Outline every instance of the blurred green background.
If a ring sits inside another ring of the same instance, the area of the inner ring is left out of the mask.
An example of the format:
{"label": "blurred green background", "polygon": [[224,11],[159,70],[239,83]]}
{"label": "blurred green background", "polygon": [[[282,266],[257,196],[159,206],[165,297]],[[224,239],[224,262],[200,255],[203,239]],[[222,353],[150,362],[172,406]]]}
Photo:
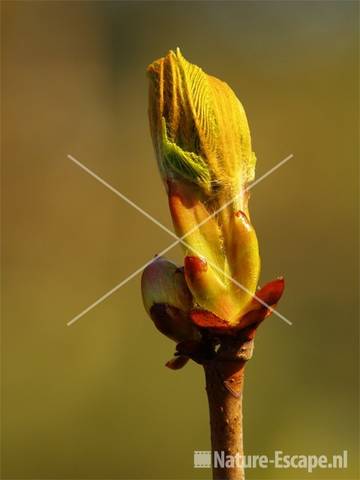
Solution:
{"label": "blurred green background", "polygon": [[[165,247],[173,240],[66,158],[70,153],[167,225],[171,225],[166,199],[158,174],[148,130],[146,65],[179,45],[186,58],[229,83],[244,104],[251,127],[259,177],[292,152],[295,158],[254,188],[250,206],[260,242],[262,261],[262,283],[284,273],[288,285],[278,310],[294,323],[291,328],[274,315],[265,322],[257,338],[255,356],[248,366],[245,393],[245,447],[247,454],[271,454],[277,449],[292,454],[333,454],[349,450],[349,467],[345,470],[318,470],[311,475],[299,470],[249,470],[248,479],[357,478],[357,279],[357,214],[358,94],[357,85],[358,2],[2,2],[3,270],[3,417],[3,479],[209,479],[209,470],[193,470],[193,451],[209,449],[208,413],[202,370],[195,363],[176,373],[162,366],[172,356],[174,345],[154,329],[141,304],[139,275],[70,328],[65,323]],[[181,262],[181,249],[174,249],[168,257]]]}

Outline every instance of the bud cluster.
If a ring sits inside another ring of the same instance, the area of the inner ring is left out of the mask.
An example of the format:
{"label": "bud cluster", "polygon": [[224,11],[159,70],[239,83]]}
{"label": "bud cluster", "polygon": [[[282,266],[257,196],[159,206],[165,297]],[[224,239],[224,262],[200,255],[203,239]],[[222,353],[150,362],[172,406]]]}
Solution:
{"label": "bud cluster", "polygon": [[179,369],[190,357],[201,363],[214,354],[219,335],[242,335],[244,340],[252,338],[260,322],[269,315],[281,296],[284,286],[284,279],[277,279],[256,292],[261,264],[256,233],[250,221],[247,186],[254,177],[256,158],[252,150],[250,132],[244,109],[234,93],[226,83],[206,74],[198,67],[188,62],[177,49],[151,64],[148,68],[150,83],[149,108],[150,129],[161,175],[167,192],[170,210],[176,234],[185,240],[184,266],[179,267],[164,258],[156,258],[142,274],[142,291],[145,308],[160,331],[178,343],[178,356],[167,365]]}

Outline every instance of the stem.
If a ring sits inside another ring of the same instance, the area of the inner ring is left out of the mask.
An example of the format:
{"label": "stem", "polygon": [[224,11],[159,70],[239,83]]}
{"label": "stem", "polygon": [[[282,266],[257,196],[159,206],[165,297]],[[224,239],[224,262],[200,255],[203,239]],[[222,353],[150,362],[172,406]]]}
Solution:
{"label": "stem", "polygon": [[233,464],[218,465],[217,467],[213,464],[213,480],[245,480],[244,470],[242,466],[243,446],[242,411],[242,404],[244,377],[244,369],[246,360],[250,358],[253,350],[253,341],[242,342],[224,338],[215,358],[205,363],[204,367],[206,379],[206,388],[209,406],[213,463],[216,456],[219,460],[230,458],[234,460]]}

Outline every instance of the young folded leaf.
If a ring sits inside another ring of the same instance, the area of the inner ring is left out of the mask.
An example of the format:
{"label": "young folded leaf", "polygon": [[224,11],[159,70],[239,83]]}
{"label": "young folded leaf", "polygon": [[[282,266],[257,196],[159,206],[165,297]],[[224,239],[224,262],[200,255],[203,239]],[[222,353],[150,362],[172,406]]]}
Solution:
{"label": "young folded leaf", "polygon": [[[241,324],[241,318],[250,306],[257,287],[260,265],[257,238],[249,219],[247,186],[254,177],[256,159],[251,146],[250,133],[244,109],[232,90],[227,84],[205,73],[198,67],[188,62],[177,49],[151,64],[148,68],[150,83],[149,114],[152,137],[162,178],[168,194],[170,210],[177,235],[185,239],[185,278],[192,295],[195,307],[212,313],[233,327]],[[225,209],[217,212],[225,204]]]}

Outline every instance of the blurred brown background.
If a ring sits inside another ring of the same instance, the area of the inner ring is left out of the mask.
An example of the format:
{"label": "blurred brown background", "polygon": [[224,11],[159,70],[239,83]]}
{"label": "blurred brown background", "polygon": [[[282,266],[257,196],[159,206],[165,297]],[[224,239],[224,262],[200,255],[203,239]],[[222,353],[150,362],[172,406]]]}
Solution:
{"label": "blurred brown background", "polygon": [[[348,470],[318,470],[311,475],[297,470],[249,470],[248,479],[356,478],[357,404],[357,132],[358,126],[357,57],[357,2],[36,2],[2,1],[3,267],[3,479],[204,479],[210,476],[209,470],[193,470],[193,451],[209,449],[208,415],[202,370],[194,364],[177,373],[162,367],[172,354],[175,346],[156,331],[142,308],[139,275],[70,328],[65,323],[170,243],[172,239],[67,159],[70,153],[168,226],[172,225],[153,154],[147,122],[147,64],[179,45],[187,58],[230,84],[243,102],[248,115],[258,162],[258,177],[292,152],[295,158],[254,188],[250,207],[260,242],[262,261],[262,283],[284,273],[288,285],[278,310],[294,322],[291,328],[275,316],[266,321],[257,337],[255,358],[248,364],[245,397],[245,446],[247,454],[270,454],[276,449],[293,454],[330,454],[349,450]],[[174,249],[169,256],[181,262],[181,249]]]}

